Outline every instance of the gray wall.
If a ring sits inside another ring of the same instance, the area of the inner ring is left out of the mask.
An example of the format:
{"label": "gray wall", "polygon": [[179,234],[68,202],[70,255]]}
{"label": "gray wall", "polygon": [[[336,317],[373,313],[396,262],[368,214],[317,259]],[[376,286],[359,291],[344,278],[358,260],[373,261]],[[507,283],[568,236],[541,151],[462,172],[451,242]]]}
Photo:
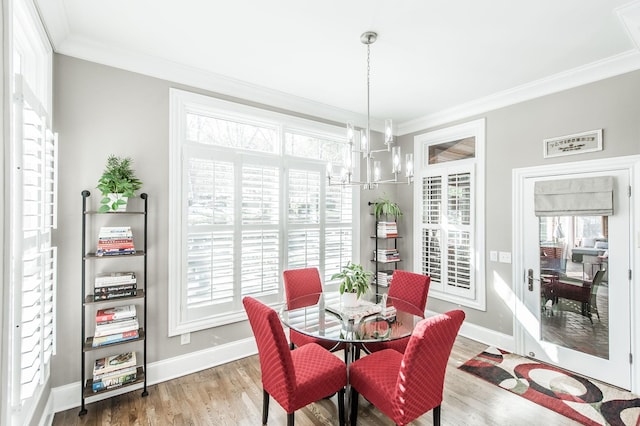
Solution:
{"label": "gray wall", "polygon": [[[54,128],[60,136],[59,224],[54,241],[59,248],[58,300],[58,354],[54,357],[52,387],[79,381],[80,343],[81,190],[88,188],[97,199],[96,184],[109,154],[130,156],[149,196],[149,309],[148,362],[154,362],[252,336],[246,322],[192,333],[190,345],[180,345],[180,338],[167,338],[168,189],[169,87],[176,87],[201,93],[207,92],[61,55],[55,55],[54,72]],[[640,72],[626,75],[484,114],[487,119],[486,236],[488,250],[511,251],[511,172],[513,168],[561,161],[565,159],[542,160],[542,138],[604,127],[605,148],[603,152],[565,157],[570,161],[640,153],[638,118],[640,107]],[[399,203],[406,213],[398,228],[405,238],[400,241],[401,253],[409,253],[412,246],[412,186],[397,185],[361,194],[361,261],[369,262],[373,222],[367,203],[383,192]],[[467,309],[467,321],[507,334],[512,334],[512,315],[494,292],[493,284],[490,280],[487,284],[487,313]],[[510,266],[505,264],[487,263],[487,278],[497,272],[508,283],[511,279]],[[404,153],[413,151],[413,134],[398,138]],[[450,309],[450,304],[430,298],[427,309],[442,311]],[[411,260],[406,255],[401,267],[411,269]]]}
{"label": "gray wall", "polygon": [[[512,287],[511,265],[489,261],[489,250],[511,251],[512,231],[512,189],[511,182],[513,169],[533,166],[640,154],[640,70],[613,78],[524,102],[460,121],[465,122],[482,117],[486,118],[485,213],[485,246],[487,306],[486,313],[466,308],[466,321],[509,335],[513,335],[513,324],[511,311],[495,292],[495,275]],[[542,152],[543,139],[591,130],[603,128],[603,151],[569,156],[544,159]],[[458,306],[431,298],[427,302],[427,309],[440,313]],[[413,136],[429,131],[433,128],[400,137],[403,150],[413,150]],[[402,205],[413,205],[412,193],[404,192],[398,195]]]}

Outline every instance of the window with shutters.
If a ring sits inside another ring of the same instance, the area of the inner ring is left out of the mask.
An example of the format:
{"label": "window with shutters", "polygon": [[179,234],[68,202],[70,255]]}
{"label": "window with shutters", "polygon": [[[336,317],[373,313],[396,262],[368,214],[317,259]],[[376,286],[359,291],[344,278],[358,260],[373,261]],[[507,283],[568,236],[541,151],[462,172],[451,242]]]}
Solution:
{"label": "window with shutters", "polygon": [[171,89],[172,115],[170,200],[170,300],[175,301],[170,307],[170,336],[245,319],[241,301],[247,294],[272,305],[283,301],[282,270],[317,266],[327,288],[338,287],[329,278],[355,256],[354,188],[327,186],[326,162],[339,163],[347,147],[343,129],[182,91]]}
{"label": "window with shutters", "polygon": [[419,211],[414,220],[414,226],[419,235],[414,244],[414,263],[416,271],[431,276],[430,296],[471,307],[485,310],[483,227],[483,209],[484,185],[483,181],[484,119],[420,135],[415,137],[415,151],[418,157],[414,191],[415,201]]}
{"label": "window with shutters", "polygon": [[9,274],[11,287],[9,304],[12,308],[9,320],[12,332],[8,340],[8,353],[9,377],[6,384],[8,396],[5,400],[10,406],[0,421],[9,424],[30,423],[28,417],[39,400],[50,373],[50,361],[55,352],[55,303],[57,252],[52,243],[52,231],[57,225],[57,137],[51,132],[51,84],[52,50],[32,2],[10,2],[12,15],[9,70],[12,101],[10,110],[9,183],[10,190],[9,211]]}

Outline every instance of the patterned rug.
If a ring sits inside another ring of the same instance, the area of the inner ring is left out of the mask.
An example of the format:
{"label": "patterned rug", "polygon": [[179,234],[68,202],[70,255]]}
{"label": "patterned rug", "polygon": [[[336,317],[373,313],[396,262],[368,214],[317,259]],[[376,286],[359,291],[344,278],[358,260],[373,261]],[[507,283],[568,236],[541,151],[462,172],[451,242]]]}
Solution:
{"label": "patterned rug", "polygon": [[617,426],[640,426],[640,397],[607,385],[591,380],[552,366],[490,347],[458,368],[498,386],[581,423],[590,426],[606,425]]}

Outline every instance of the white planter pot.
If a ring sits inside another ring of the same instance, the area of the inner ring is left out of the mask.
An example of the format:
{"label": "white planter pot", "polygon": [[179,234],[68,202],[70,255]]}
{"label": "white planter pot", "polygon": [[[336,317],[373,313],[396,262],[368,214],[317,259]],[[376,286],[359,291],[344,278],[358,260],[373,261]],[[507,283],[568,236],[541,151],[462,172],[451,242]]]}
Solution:
{"label": "white planter pot", "polygon": [[345,307],[354,307],[358,306],[358,298],[357,293],[350,293],[346,292],[341,295],[342,306]]}
{"label": "white planter pot", "polygon": [[111,207],[114,203],[120,200],[124,201],[124,204],[120,204],[117,209],[113,210],[112,208],[111,211],[126,211],[128,201],[128,197],[123,196],[122,194],[116,193],[110,193],[109,192],[108,197],[110,200],[109,206]]}

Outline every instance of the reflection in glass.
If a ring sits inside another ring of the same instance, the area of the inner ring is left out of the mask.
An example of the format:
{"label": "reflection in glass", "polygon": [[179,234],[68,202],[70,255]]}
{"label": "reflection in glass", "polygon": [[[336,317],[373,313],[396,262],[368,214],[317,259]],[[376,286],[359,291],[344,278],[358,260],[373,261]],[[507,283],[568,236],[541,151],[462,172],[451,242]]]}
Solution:
{"label": "reflection in glass", "polygon": [[606,216],[567,216],[563,217],[540,217],[539,230],[541,309],[541,340],[605,359],[609,359],[608,282],[608,224]]}

